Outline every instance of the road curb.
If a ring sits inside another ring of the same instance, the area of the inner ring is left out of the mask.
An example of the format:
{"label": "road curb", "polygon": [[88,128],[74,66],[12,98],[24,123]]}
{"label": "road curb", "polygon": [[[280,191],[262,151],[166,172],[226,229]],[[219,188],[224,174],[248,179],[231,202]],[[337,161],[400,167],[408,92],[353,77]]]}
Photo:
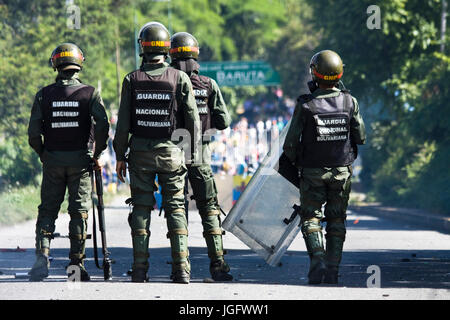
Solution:
{"label": "road curb", "polygon": [[445,233],[450,234],[450,217],[442,216],[427,212],[415,209],[408,209],[384,206],[377,204],[367,204],[350,205],[348,209],[358,213],[366,214],[399,221],[407,222],[416,225],[428,228]]}

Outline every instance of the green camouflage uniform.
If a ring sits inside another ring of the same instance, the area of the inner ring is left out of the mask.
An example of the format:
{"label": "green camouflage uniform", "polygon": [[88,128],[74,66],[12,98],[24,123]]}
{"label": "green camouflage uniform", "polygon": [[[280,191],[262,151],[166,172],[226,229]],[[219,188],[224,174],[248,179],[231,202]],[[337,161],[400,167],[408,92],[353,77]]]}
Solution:
{"label": "green camouflage uniform", "polygon": [[[29,143],[39,156],[43,165],[43,173],[41,189],[41,203],[38,208],[39,212],[36,225],[36,254],[42,253],[48,256],[52,237],[55,227],[56,220],[67,189],[68,193],[68,212],[70,216],[69,233],[71,246],[69,256],[71,260],[77,260],[82,262],[85,256],[85,241],[87,233],[87,220],[90,207],[91,186],[90,179],[90,164],[93,157],[98,159],[107,146],[109,123],[102,100],[98,91],[94,91],[89,106],[89,111],[95,122],[95,149],[93,153],[87,149],[75,151],[49,151],[44,148],[43,141],[43,116],[41,108],[42,96],[41,89],[36,95],[32,110],[28,129]],[[82,83],[78,78],[78,73],[68,72],[70,73],[60,73],[56,79],[57,84],[61,86],[74,86]]]}
{"label": "green camouflage uniform", "polygon": [[[184,162],[184,152],[173,142],[169,139],[151,139],[140,137],[134,135],[129,139],[131,124],[131,106],[132,94],[130,86],[130,79],[128,74],[123,81],[121,100],[115,137],[113,143],[116,154],[117,161],[126,161],[125,155],[129,146],[130,151],[128,159],[132,202],[133,208],[128,220],[131,228],[134,260],[133,269],[148,269],[150,225],[150,214],[156,204],[154,193],[157,189],[154,176],[158,175],[158,182],[162,189],[163,202],[167,223],[168,232],[167,236],[170,240],[172,255],[172,271],[181,270],[190,271],[189,255],[187,241],[187,223],[185,211],[185,205],[184,188],[187,169]],[[200,140],[199,129],[200,121],[191,83],[186,73],[180,72],[176,95],[179,107],[183,110],[186,127],[196,144]],[[143,70],[150,76],[160,75],[170,66],[166,63],[160,64],[143,64]]]}
{"label": "green camouflage uniform", "polygon": [[[343,245],[345,240],[346,228],[345,224],[347,207],[351,189],[352,165],[341,167],[301,168],[298,163],[298,159],[300,152],[300,143],[305,120],[301,111],[303,102],[301,98],[296,107],[283,148],[286,155],[299,168],[300,172],[301,227],[308,253],[311,259],[311,269],[324,258],[328,267],[338,267],[341,260]],[[354,144],[364,144],[366,136],[364,123],[359,110],[358,102],[353,96],[354,112],[350,124],[350,138]],[[315,98],[327,98],[339,95],[340,90],[336,88],[330,89],[317,89],[311,95]],[[324,219],[326,223],[326,250],[324,250],[321,223]],[[322,204],[325,204],[324,214],[322,210]]]}

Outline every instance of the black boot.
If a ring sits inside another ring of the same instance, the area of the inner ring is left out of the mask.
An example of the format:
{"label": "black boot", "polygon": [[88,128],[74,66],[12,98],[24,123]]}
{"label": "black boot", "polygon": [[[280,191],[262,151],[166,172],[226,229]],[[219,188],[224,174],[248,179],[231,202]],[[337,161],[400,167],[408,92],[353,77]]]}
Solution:
{"label": "black boot", "polygon": [[306,219],[302,218],[301,227],[302,232],[305,243],[310,260],[310,266],[308,276],[308,284],[321,284],[326,270],[326,266],[324,262],[325,251],[324,249],[322,229],[319,218],[310,218]]}
{"label": "black boot", "polygon": [[29,280],[34,282],[43,281],[44,278],[48,277],[50,263],[49,261],[49,257],[47,254],[39,253],[36,256],[36,260],[32,268],[28,273],[30,277]]}
{"label": "black boot", "polygon": [[233,276],[229,273],[230,269],[227,263],[223,260],[215,260],[210,263],[210,272],[213,280],[222,282],[223,281],[231,281],[233,280]]}
{"label": "black boot", "polygon": [[329,284],[337,284],[338,282],[338,267],[332,267],[328,266],[326,271],[325,274],[323,282]]}
{"label": "black boot", "polygon": [[334,219],[328,219],[327,223],[326,246],[326,257],[325,259],[327,267],[327,271],[325,275],[324,282],[328,284],[338,284],[338,272],[340,261],[341,263],[344,242],[346,233],[345,220],[344,218],[336,218]]}
{"label": "black boot", "polygon": [[189,284],[190,280],[190,274],[185,270],[180,269],[182,270],[177,270],[172,273],[171,276],[172,281],[175,283]]}
{"label": "black boot", "polygon": [[311,284],[318,284],[322,283],[323,279],[324,276],[327,269],[325,263],[322,261],[320,261],[313,265],[308,274],[308,283]]}
{"label": "black boot", "polygon": [[[82,260],[76,259],[71,259],[69,266],[75,266],[79,267],[80,271],[80,280],[81,282],[85,282],[90,281],[90,277],[84,266],[84,264]],[[68,274],[69,277],[72,274]]]}
{"label": "black boot", "polygon": [[131,281],[137,283],[149,282],[148,281],[149,279],[147,275],[147,269],[143,268],[136,268],[132,270],[131,275]]}

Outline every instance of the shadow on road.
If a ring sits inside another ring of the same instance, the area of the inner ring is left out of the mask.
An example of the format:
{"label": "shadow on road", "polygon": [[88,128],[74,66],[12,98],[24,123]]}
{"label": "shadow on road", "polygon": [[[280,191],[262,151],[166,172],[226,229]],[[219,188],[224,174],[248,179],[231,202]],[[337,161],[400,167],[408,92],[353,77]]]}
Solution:
{"label": "shadow on road", "polygon": [[[374,217],[374,220],[365,222],[368,229],[391,230],[423,230],[436,231],[445,234],[450,234],[450,218],[447,216],[434,213],[430,213],[415,209],[401,208],[378,205],[366,204],[362,206],[349,205],[350,219],[352,213],[356,213],[356,215],[366,215]],[[384,223],[376,223],[376,219],[381,219]]]}
{"label": "shadow on road", "polygon": [[[381,271],[381,288],[450,288],[450,250],[373,250],[371,251],[344,251],[339,286],[364,288],[371,273],[367,273],[367,268],[372,265],[378,266]],[[235,283],[296,285],[303,286],[307,285],[307,276],[309,260],[305,251],[288,251],[282,259],[280,266],[272,267],[266,264],[264,260],[250,250],[229,250],[226,259],[231,267],[231,272],[235,279],[230,285]],[[28,272],[34,260],[34,249],[26,249],[26,252],[0,252],[0,282],[27,281],[27,279],[15,279],[13,274]],[[150,263],[149,276],[152,282],[170,282],[169,275],[171,271],[170,261],[170,248],[150,248]],[[132,248],[114,247],[110,249],[112,258],[116,261],[113,265],[113,273],[114,281],[127,282],[131,279],[126,273],[132,263]],[[191,247],[190,252],[192,271],[192,282],[202,282],[209,277],[209,261],[205,248],[199,247]],[[53,260],[51,264],[50,277],[47,281],[66,281],[65,268],[68,263],[68,249],[53,249],[51,253]],[[95,268],[92,249],[88,247],[86,266],[94,281],[103,281],[102,271]]]}

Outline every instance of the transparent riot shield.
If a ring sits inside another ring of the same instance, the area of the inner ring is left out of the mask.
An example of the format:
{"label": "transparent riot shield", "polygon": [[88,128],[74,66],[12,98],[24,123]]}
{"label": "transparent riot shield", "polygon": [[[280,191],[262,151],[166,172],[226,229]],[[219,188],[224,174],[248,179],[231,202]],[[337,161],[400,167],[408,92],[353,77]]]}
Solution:
{"label": "transparent riot shield", "polygon": [[289,162],[283,162],[282,148],[290,123],[290,121],[280,134],[277,143],[273,143],[270,151],[223,222],[223,228],[233,234],[255,252],[264,258],[269,265],[274,266],[278,264],[282,256],[299,232],[300,217],[297,213],[299,201],[298,178],[298,172]]}

